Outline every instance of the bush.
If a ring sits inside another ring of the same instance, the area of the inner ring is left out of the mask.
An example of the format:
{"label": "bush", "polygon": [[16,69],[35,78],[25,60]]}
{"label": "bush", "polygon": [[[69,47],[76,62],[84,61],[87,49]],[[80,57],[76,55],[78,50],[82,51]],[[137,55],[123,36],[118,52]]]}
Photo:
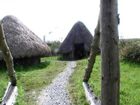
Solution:
{"label": "bush", "polygon": [[119,44],[120,49],[120,53],[121,59],[128,60],[129,61],[140,62],[140,40],[136,39],[130,39],[132,40],[129,39],[125,40],[127,39],[123,40],[120,40],[120,46]]}
{"label": "bush", "polygon": [[47,43],[50,48],[51,48],[51,52],[52,56],[58,55],[57,54],[58,50],[61,44],[61,42],[59,41],[51,41],[47,42]]}

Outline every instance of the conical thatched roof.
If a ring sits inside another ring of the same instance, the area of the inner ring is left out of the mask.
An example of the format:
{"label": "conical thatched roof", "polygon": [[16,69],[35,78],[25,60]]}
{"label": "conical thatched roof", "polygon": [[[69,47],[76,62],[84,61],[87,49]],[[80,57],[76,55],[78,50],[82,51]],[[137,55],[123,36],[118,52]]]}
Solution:
{"label": "conical thatched roof", "polygon": [[74,44],[79,44],[83,43],[84,45],[84,47],[86,51],[90,51],[91,44],[93,37],[91,33],[90,32],[82,22],[78,21],[78,22],[74,24],[74,25],[63,42],[60,47],[59,50],[60,55],[62,53],[66,53],[70,52],[74,50]]}
{"label": "conical thatched roof", "polygon": [[[26,57],[31,58],[29,57],[34,57],[38,56],[36,57],[47,56],[50,52],[50,50],[47,44],[46,44],[30,30],[20,21],[15,17],[13,16],[7,16],[3,18],[1,22],[3,25],[3,27],[6,39],[9,47],[13,56],[13,58],[22,58]],[[2,55],[0,55],[0,60],[2,59]]]}

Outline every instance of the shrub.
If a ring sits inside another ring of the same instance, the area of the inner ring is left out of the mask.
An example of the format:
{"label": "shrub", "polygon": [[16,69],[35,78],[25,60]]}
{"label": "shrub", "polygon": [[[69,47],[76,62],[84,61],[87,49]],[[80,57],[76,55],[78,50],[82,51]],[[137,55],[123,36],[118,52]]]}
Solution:
{"label": "shrub", "polygon": [[129,61],[140,62],[140,40],[136,39],[126,39],[128,40],[124,39],[126,40],[120,40],[120,46],[119,44],[120,50],[120,55],[121,59],[128,60]]}
{"label": "shrub", "polygon": [[58,55],[57,54],[58,50],[61,44],[61,42],[59,41],[48,41],[47,43],[50,48],[51,48],[51,52],[52,56]]}

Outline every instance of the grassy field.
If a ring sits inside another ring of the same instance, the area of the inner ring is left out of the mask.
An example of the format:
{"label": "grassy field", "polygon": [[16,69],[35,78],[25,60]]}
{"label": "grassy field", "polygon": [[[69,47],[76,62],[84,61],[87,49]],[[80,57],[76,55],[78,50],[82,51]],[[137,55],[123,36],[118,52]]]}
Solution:
{"label": "grassy field", "polygon": [[[140,77],[140,64],[136,64],[134,63],[121,61],[120,65],[121,73],[121,79],[120,88],[121,86],[120,93],[120,105],[140,105],[140,81],[139,83]],[[73,75],[70,80],[69,90],[71,95],[72,100],[74,104],[75,105],[88,105],[88,103],[86,101],[83,88],[82,85],[82,81],[83,75],[85,71],[84,70],[87,64],[87,60],[81,60],[77,62],[77,66],[75,72],[74,71]],[[92,73],[89,82],[95,94],[100,98],[100,88],[101,84],[100,79],[101,75],[100,64],[100,57],[98,56]]]}
{"label": "grassy field", "polygon": [[1,70],[0,68],[0,101],[1,103],[2,99],[4,93],[6,89],[6,87],[8,83],[8,77],[5,71],[6,70],[2,68]]}
{"label": "grassy field", "polygon": [[[39,90],[45,86],[46,86],[51,83],[52,79],[60,72],[65,69],[66,63],[67,62],[59,62],[57,61],[57,57],[47,57],[42,59],[41,60],[41,64],[36,65],[29,67],[24,67],[20,66],[16,67],[15,68],[17,74],[18,86],[18,90],[19,94],[18,96],[16,105],[35,105],[35,101],[34,100],[38,94]],[[1,70],[0,71],[0,99],[1,99],[4,93],[4,91],[7,85],[8,79],[8,77],[5,71],[7,70],[3,69]]]}

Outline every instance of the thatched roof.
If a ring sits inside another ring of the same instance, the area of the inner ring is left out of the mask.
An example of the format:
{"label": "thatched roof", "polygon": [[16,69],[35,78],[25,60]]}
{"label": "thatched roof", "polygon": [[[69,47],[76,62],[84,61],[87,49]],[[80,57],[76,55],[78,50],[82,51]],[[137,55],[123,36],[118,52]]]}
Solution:
{"label": "thatched roof", "polygon": [[[13,58],[17,58],[32,57],[32,56],[34,57],[38,56],[36,57],[47,56],[50,52],[50,50],[47,44],[45,43],[30,30],[20,21],[15,17],[13,16],[7,16],[3,18],[1,22],[3,25],[3,27],[6,39],[9,47],[13,56]],[[2,55],[0,53],[0,60],[2,59]]]}
{"label": "thatched roof", "polygon": [[66,53],[70,52],[74,50],[74,44],[78,44],[83,43],[84,45],[85,50],[88,51],[90,50],[90,48],[93,38],[92,34],[90,32],[82,22],[78,21],[78,22],[74,24],[74,25],[63,42],[60,47],[59,49],[59,53]]}

